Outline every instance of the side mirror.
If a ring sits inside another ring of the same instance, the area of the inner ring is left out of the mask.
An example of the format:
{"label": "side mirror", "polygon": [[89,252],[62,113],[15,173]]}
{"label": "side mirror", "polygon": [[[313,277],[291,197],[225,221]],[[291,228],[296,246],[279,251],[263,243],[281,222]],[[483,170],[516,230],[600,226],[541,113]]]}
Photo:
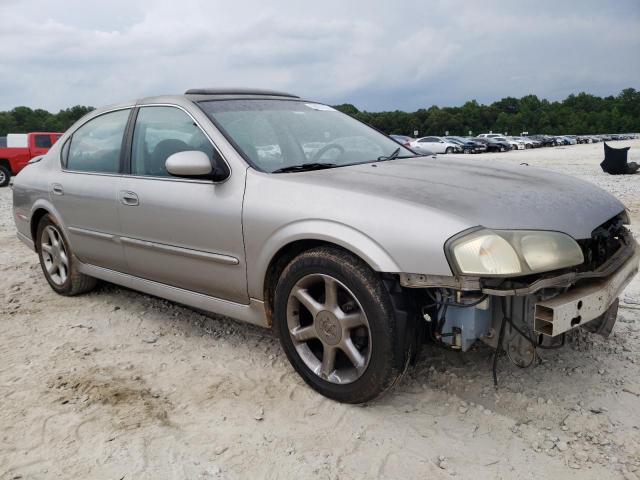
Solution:
{"label": "side mirror", "polygon": [[174,176],[181,177],[210,177],[214,172],[210,159],[203,151],[184,151],[172,154],[167,159],[165,163],[165,167],[168,173]]}

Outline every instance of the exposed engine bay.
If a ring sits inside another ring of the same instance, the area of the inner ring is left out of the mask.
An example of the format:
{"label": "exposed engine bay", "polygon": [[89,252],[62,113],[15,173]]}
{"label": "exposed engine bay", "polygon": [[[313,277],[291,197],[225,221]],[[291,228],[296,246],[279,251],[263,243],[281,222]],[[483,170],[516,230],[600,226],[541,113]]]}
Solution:
{"label": "exposed engine bay", "polygon": [[[509,279],[465,279],[456,283],[432,278],[409,276],[401,278],[403,285],[413,287],[421,309],[420,313],[425,322],[428,339],[443,346],[465,352],[479,339],[496,350],[494,357],[494,381],[497,385],[496,366],[498,355],[503,351],[516,366],[523,368],[530,366],[536,359],[538,349],[558,348],[564,345],[566,333],[578,328],[605,336],[610,334],[617,318],[618,296],[638,271],[640,251],[636,242],[617,216],[594,230],[590,239],[578,241],[585,260],[582,265],[549,274]],[[415,288],[430,282],[439,282],[444,286],[429,288]]]}

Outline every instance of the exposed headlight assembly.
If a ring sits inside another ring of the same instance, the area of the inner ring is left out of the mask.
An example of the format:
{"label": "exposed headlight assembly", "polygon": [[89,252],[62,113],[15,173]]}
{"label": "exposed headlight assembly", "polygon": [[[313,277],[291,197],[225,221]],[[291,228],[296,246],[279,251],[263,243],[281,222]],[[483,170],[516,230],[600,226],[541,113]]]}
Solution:
{"label": "exposed headlight assembly", "polygon": [[517,276],[543,272],[579,265],[584,262],[583,254],[577,242],[568,235],[558,232],[517,230],[513,231],[481,229],[450,240],[447,246],[449,259],[454,263],[458,272],[465,275],[486,276]]}

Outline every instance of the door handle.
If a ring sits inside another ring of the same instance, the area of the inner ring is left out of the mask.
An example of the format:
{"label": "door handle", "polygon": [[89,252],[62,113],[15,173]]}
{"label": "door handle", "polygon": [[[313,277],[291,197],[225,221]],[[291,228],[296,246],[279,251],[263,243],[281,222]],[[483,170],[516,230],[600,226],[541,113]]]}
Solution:
{"label": "door handle", "polygon": [[131,206],[135,206],[139,205],[139,200],[138,196],[134,192],[126,191],[122,191],[121,194],[121,201],[124,205]]}
{"label": "door handle", "polygon": [[63,187],[61,184],[55,183],[51,185],[51,190],[54,195],[63,195],[64,193]]}

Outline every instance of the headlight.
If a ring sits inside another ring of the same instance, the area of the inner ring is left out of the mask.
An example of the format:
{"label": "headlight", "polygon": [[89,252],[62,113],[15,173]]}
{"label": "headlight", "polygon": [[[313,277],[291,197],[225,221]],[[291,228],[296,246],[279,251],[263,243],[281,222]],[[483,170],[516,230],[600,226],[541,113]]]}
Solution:
{"label": "headlight", "polygon": [[467,275],[488,276],[516,276],[549,271],[581,264],[585,261],[582,252],[576,241],[566,234],[546,231],[496,231],[483,229],[455,239],[448,246],[449,255],[460,273]]}

